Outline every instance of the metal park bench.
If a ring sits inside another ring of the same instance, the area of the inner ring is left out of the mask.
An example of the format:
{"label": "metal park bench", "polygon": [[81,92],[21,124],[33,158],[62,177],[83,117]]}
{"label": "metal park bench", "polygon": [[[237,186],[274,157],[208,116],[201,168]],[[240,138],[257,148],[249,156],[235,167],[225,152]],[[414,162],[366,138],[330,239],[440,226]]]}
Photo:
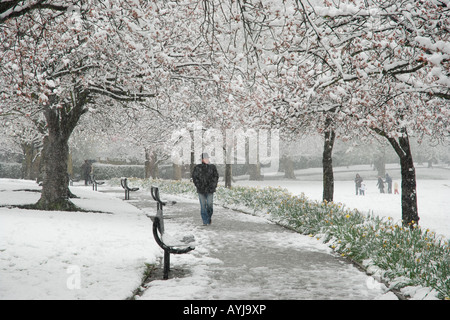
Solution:
{"label": "metal park bench", "polygon": [[100,182],[96,180],[95,175],[92,175],[91,177],[93,190],[96,191],[97,191],[97,186],[100,185],[104,184],[106,182]]}
{"label": "metal park bench", "polygon": [[[164,280],[168,279],[168,275],[170,270],[170,254],[182,254],[187,253],[195,249],[195,247],[190,245],[186,246],[187,243],[194,241],[193,236],[185,236],[182,240],[176,241],[173,243],[168,243],[168,237],[165,236],[164,227],[163,206],[167,205],[167,201],[162,201],[159,196],[159,188],[155,186],[151,186],[151,194],[153,198],[157,203],[157,211],[156,216],[152,217],[148,216],[153,220],[153,233],[155,240],[160,247],[164,250],[164,273],[163,278]],[[171,204],[175,204],[177,202],[171,202]]]}
{"label": "metal park bench", "polygon": [[131,188],[128,186],[128,182],[127,178],[122,178],[121,181],[121,185],[122,187],[125,191],[125,200],[129,200],[130,198],[130,192],[133,191],[137,191],[140,189],[138,188]]}

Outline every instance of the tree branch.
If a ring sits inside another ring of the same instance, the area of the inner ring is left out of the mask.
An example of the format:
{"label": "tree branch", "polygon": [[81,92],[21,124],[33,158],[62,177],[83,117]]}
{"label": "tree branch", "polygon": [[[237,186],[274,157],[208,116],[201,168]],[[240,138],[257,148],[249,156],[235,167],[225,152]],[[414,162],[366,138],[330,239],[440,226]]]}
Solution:
{"label": "tree branch", "polygon": [[142,101],[146,98],[156,97],[157,93],[139,93],[121,90],[116,88],[103,86],[93,84],[89,84],[91,85],[86,89],[91,93],[98,94],[109,97],[117,101],[127,102],[138,101]]}
{"label": "tree branch", "polygon": [[[0,3],[0,24],[6,21],[11,18],[18,17],[26,14],[31,11],[38,9],[47,9],[55,11],[66,11],[70,7],[56,4],[44,3],[48,0],[40,0],[33,4],[26,4],[26,1],[18,0],[14,0],[10,1],[5,1]],[[22,6],[18,5],[23,2]]]}

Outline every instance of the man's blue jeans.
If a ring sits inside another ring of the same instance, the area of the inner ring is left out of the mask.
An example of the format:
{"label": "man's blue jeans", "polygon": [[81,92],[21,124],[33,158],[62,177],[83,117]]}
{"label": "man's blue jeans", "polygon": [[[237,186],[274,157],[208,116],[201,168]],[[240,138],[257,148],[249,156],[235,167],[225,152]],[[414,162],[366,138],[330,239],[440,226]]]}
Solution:
{"label": "man's blue jeans", "polygon": [[213,193],[205,193],[207,194],[202,193],[198,193],[199,197],[201,213],[202,221],[203,219],[203,224],[208,225],[211,223],[211,218],[213,214]]}

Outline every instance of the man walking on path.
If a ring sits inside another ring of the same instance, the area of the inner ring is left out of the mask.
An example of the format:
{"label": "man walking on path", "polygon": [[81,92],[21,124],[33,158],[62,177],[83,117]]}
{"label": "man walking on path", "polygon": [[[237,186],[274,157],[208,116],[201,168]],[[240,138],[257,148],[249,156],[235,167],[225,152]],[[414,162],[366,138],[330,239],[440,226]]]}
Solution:
{"label": "man walking on path", "polygon": [[202,153],[202,163],[195,166],[192,176],[193,182],[197,189],[198,194],[200,203],[201,215],[203,221],[203,225],[207,225],[211,224],[211,219],[213,212],[213,194],[216,190],[219,176],[215,165],[209,163],[209,155],[206,153]]}

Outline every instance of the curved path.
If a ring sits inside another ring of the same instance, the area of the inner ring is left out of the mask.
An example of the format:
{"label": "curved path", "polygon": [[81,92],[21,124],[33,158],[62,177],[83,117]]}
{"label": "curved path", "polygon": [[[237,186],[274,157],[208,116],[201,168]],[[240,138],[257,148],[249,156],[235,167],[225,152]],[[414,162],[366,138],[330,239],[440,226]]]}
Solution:
{"label": "curved path", "polygon": [[[151,282],[146,284],[140,299],[208,299],[265,300],[342,299],[397,299],[393,293],[386,293],[386,287],[361,271],[345,259],[335,254],[324,244],[313,238],[299,234],[272,223],[261,217],[253,216],[215,205],[211,226],[203,226],[200,216],[198,200],[162,195],[164,199],[177,201],[176,205],[164,207],[165,230],[174,237],[190,234],[195,236],[196,249],[187,254],[179,255],[171,255],[171,272],[168,280],[162,281],[161,272],[156,272]],[[132,194],[129,202],[150,215],[155,215],[156,203],[151,199],[149,192],[139,191]]]}

